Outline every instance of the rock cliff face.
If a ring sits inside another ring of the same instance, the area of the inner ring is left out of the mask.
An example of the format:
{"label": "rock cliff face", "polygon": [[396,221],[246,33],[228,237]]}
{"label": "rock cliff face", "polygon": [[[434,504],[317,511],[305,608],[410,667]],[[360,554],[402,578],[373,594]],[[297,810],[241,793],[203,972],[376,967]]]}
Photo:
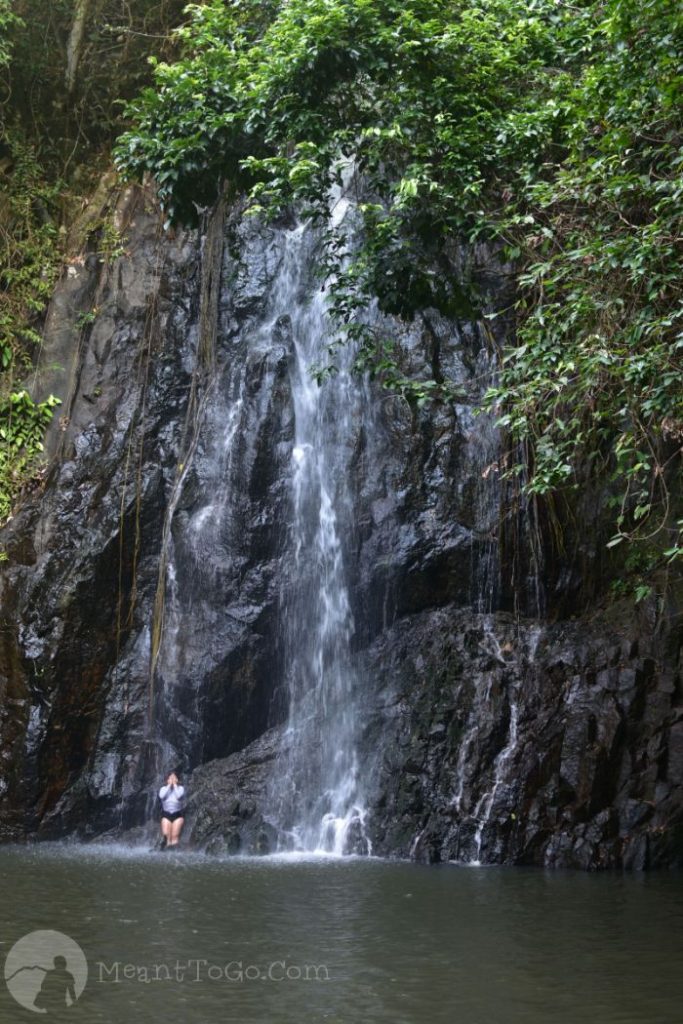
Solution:
{"label": "rock cliff face", "polygon": [[[509,615],[477,616],[453,608],[414,616],[401,630],[390,629],[371,650],[372,659],[387,680],[368,726],[368,747],[382,752],[374,770],[379,783],[374,811],[378,850],[406,853],[428,861],[453,860],[524,863],[589,868],[621,865],[640,868],[675,861],[680,837],[671,826],[679,816],[681,779],[680,740],[682,725],[677,723],[675,670],[664,666],[666,638],[648,635],[646,623],[610,621],[607,616],[546,626],[516,621]],[[430,680],[417,701],[412,696],[418,679]]]}
{"label": "rock cliff face", "polygon": [[[302,316],[317,293],[315,236],[304,245],[283,306],[282,281],[294,224],[265,227],[219,205],[201,231],[162,236],[152,194],[133,188],[119,196],[115,213],[128,238],[128,254],[109,268],[87,254],[68,269],[51,305],[37,388],[56,391],[65,401],[50,437],[50,464],[42,493],[29,496],[1,538],[10,560],[3,566],[0,674],[0,837],[96,836],[144,825],[151,815],[158,776],[170,764],[192,773],[191,836],[209,849],[263,851],[294,840],[273,780],[299,763],[286,755],[298,737],[285,727],[292,691],[291,633],[284,626],[296,593],[317,570],[297,560],[293,456],[297,434],[294,367]],[[377,328],[395,337],[402,365],[410,375],[451,379],[461,387],[462,402],[426,411],[359,380],[341,431],[339,409],[321,404],[318,427],[335,453],[330,495],[350,617],[348,704],[354,706],[352,741],[347,724],[337,735],[353,746],[357,790],[365,811],[363,832],[375,852],[422,859],[639,867],[676,863],[681,857],[683,757],[679,619],[625,609],[570,615],[599,567],[588,542],[572,560],[543,559],[543,525],[530,513],[501,528],[503,496],[490,468],[500,455],[493,425],[470,411],[491,373],[490,337],[476,324],[446,322],[430,310],[407,326],[373,313]],[[481,290],[491,296],[506,289],[505,276],[487,252],[473,255]],[[321,640],[321,674],[329,670],[329,650]],[[346,849],[360,848],[359,835],[350,828]],[[304,759],[317,764],[313,742]]]}

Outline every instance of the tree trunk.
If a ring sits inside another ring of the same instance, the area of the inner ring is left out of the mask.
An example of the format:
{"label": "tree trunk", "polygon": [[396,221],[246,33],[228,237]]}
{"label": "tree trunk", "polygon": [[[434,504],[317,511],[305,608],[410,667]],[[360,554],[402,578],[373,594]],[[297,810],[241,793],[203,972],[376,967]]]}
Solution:
{"label": "tree trunk", "polygon": [[86,24],[91,5],[91,0],[76,0],[74,16],[67,46],[67,62],[65,78],[65,83],[68,94],[72,95],[75,89],[79,64],[82,53]]}

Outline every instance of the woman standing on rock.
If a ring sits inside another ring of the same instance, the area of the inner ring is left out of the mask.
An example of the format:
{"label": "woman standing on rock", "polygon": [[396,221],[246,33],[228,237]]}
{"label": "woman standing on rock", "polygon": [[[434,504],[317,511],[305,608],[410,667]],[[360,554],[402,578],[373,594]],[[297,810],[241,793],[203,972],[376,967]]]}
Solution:
{"label": "woman standing on rock", "polygon": [[174,771],[168,775],[166,783],[159,791],[159,796],[163,809],[161,821],[162,841],[161,849],[177,847],[184,823],[185,788],[179,783],[178,777]]}

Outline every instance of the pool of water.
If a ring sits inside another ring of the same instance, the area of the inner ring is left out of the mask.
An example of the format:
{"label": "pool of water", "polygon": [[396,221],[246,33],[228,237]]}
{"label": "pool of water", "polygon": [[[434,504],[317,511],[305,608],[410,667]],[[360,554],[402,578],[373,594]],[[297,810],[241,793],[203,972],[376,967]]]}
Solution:
{"label": "pool of water", "polygon": [[[0,848],[2,899],[0,950],[3,967],[24,961],[5,958],[18,940],[35,931],[60,932],[79,943],[88,964],[87,983],[78,1001],[58,1015],[60,1019],[115,1024],[160,1024],[172,1021],[195,1024],[485,1024],[674,1024],[683,1019],[683,878],[679,875],[593,875],[496,868],[430,867],[377,860],[285,857],[217,860],[186,852],[157,854],[121,847],[45,845]],[[0,979],[0,1022],[37,1018],[18,1007]],[[44,936],[30,955],[28,959],[47,956]],[[51,963],[25,965],[43,977]]]}

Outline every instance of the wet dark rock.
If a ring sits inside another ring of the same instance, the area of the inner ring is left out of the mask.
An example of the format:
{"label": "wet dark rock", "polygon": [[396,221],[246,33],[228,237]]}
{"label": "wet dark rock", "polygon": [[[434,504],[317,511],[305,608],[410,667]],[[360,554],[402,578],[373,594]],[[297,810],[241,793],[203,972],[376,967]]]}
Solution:
{"label": "wet dark rock", "polygon": [[[289,381],[293,344],[291,318],[267,319],[268,296],[283,256],[277,230],[218,208],[199,231],[163,236],[153,193],[129,188],[118,199],[117,213],[130,256],[107,268],[86,254],[66,271],[51,303],[36,396],[55,391],[65,400],[49,434],[50,465],[43,493],[29,495],[2,535],[2,634],[0,638],[0,839],[110,836],[154,821],[159,778],[175,766],[189,777],[188,842],[217,855],[269,852],[287,842],[268,799],[287,707],[279,623],[290,569],[291,467],[294,423]],[[657,625],[648,606],[584,611],[604,572],[598,508],[577,509],[587,537],[575,538],[571,557],[551,553],[543,527],[524,512],[501,519],[502,487],[494,470],[501,446],[492,422],[471,412],[490,371],[490,336],[478,323],[454,323],[427,309],[409,325],[378,317],[377,328],[394,336],[405,373],[451,380],[463,399],[422,410],[370,384],[372,415],[346,438],[355,527],[341,538],[355,621],[353,652],[363,690],[359,747],[368,821],[354,821],[347,832],[347,852],[397,855],[431,863],[464,860],[593,868],[666,866],[683,861],[683,736],[678,609]],[[489,294],[509,287],[491,254],[479,247],[474,266]],[[78,327],[94,307],[95,322]],[[501,341],[506,323],[493,322]]]}
{"label": "wet dark rock", "polygon": [[[657,665],[647,652],[620,663],[616,677],[595,671],[603,659],[605,644],[623,635],[628,652],[646,648],[627,637],[640,627],[635,615],[617,626],[607,617],[543,627],[501,615],[479,615],[453,608],[405,619],[387,631],[369,651],[373,677],[377,679],[377,699],[367,716],[363,745],[369,759],[374,751],[392,751],[391,764],[381,755],[370,761],[374,793],[369,829],[376,853],[398,853],[431,862],[472,860],[581,867],[651,867],[679,860],[677,849],[683,803],[681,788],[670,784],[681,769],[676,752],[679,707],[671,691],[662,702]],[[445,741],[432,723],[453,708],[457,709]],[[491,645],[501,650],[510,645],[515,654],[504,663],[489,658]],[[625,676],[630,699],[620,707],[613,696]],[[393,713],[409,701],[411,714]],[[515,728],[511,729],[513,703],[516,707]],[[676,730],[667,744],[668,729]]]}
{"label": "wet dark rock", "polygon": [[191,844],[213,854],[256,854],[263,855],[276,851],[278,832],[265,818],[268,783],[281,742],[281,730],[274,729],[265,734],[246,749],[227,758],[210,762],[196,769],[189,780],[188,786],[191,796],[188,812],[187,838]]}

